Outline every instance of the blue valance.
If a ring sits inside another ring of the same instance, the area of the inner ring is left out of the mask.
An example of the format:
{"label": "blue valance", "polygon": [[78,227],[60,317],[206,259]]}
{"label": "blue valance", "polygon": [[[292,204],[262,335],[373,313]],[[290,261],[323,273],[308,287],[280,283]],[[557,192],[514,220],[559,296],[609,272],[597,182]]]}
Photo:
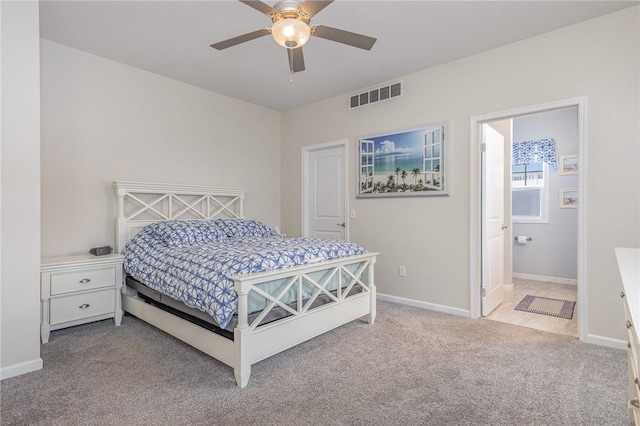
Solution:
{"label": "blue valance", "polygon": [[555,139],[538,139],[540,140],[535,140],[513,143],[513,165],[521,165],[535,163],[545,163],[554,169],[557,169],[557,165],[555,143]]}

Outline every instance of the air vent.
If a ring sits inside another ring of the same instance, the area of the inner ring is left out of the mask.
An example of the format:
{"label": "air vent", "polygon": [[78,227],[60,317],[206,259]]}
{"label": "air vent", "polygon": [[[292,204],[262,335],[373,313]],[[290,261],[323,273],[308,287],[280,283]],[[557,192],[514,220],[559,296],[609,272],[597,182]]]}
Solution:
{"label": "air vent", "polygon": [[375,103],[403,95],[402,82],[398,82],[358,94],[352,95],[350,98],[350,109],[359,107]]}

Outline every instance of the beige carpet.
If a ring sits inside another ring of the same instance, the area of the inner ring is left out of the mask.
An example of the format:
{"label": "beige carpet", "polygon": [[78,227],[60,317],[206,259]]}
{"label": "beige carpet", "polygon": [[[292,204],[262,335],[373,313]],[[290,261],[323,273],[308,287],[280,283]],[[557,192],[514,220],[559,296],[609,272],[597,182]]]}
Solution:
{"label": "beige carpet", "polygon": [[127,316],[119,328],[109,320],[52,332],[50,342],[41,346],[45,369],[1,382],[1,425],[619,425],[626,424],[627,376],[626,352],[579,342],[573,338],[482,319],[473,320],[380,301],[378,319],[373,326],[358,320],[254,365],[248,387],[237,389],[231,369],[135,318]]}

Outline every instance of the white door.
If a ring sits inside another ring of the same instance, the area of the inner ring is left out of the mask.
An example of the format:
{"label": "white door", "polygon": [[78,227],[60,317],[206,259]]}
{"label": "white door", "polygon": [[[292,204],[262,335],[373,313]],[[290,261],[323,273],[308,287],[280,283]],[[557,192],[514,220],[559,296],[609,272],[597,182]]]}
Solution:
{"label": "white door", "polygon": [[504,137],[497,131],[487,124],[482,124],[483,141],[482,164],[482,290],[482,315],[485,316],[492,312],[503,300],[504,268],[504,231],[506,227],[504,223]]}
{"label": "white door", "polygon": [[304,205],[303,214],[303,233],[304,237],[347,240],[347,225],[345,216],[346,208],[346,174],[345,170],[346,162],[346,142],[319,145],[304,148],[304,176],[303,201]]}

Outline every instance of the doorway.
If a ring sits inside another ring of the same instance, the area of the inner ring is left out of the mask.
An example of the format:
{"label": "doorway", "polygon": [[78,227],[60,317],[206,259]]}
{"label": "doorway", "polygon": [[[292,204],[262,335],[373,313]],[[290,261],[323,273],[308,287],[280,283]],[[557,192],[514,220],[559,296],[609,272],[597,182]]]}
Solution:
{"label": "doorway", "polygon": [[[482,245],[497,253],[494,245],[505,251],[501,261],[490,262],[503,276],[500,303],[486,303],[484,298],[482,315],[489,319],[561,334],[578,337],[576,304],[577,296],[577,210],[575,205],[561,205],[559,196],[563,188],[577,188],[578,179],[576,161],[578,149],[577,136],[577,107],[570,107],[541,112],[482,124],[485,149],[483,165],[486,169],[483,175],[486,181],[504,181],[494,195],[483,187],[483,200],[489,200],[497,212],[483,217],[485,233],[491,238],[490,242]],[[491,235],[490,230],[503,237],[496,245],[496,237]],[[495,150],[504,155],[505,160],[490,153]],[[500,281],[483,278],[487,285]],[[505,217],[497,224],[492,223],[501,216]],[[486,261],[492,259],[492,255],[483,257]],[[496,142],[496,135],[502,139]]]}
{"label": "doorway", "polygon": [[[586,119],[587,101],[586,97],[570,99],[471,117],[471,255],[470,316],[474,318],[486,315],[491,308],[486,302],[495,303],[495,290],[492,295],[493,301],[489,301],[487,295],[487,277],[504,276],[500,290],[507,289],[510,297],[521,297],[510,293],[519,287],[527,291],[532,291],[531,286],[543,291],[540,295],[544,297],[571,298],[566,293],[554,294],[553,286],[566,287],[565,283],[546,282],[544,275],[518,274],[511,281],[511,269],[513,261],[508,255],[509,251],[518,247],[518,243],[514,243],[514,235],[511,220],[511,190],[504,191],[505,217],[502,227],[504,231],[503,255],[495,247],[500,247],[498,243],[494,243],[494,248],[489,251],[487,242],[496,240],[488,236],[490,225],[485,226],[487,216],[487,201],[494,205],[490,197],[485,197],[487,177],[483,170],[483,150],[488,148],[482,145],[485,124],[501,120],[517,120],[528,115],[539,115],[556,110],[573,109],[577,117],[577,152],[572,152],[580,166],[575,177],[576,184],[575,192],[578,202],[573,211],[577,219],[575,233],[577,244],[575,249],[577,270],[573,288],[575,292],[577,301],[575,311],[580,313],[576,326],[579,339],[585,341],[587,334],[587,287],[585,253],[586,229],[586,166]],[[511,185],[511,161],[505,161],[503,165],[508,163],[504,176],[508,179],[505,188]],[[508,311],[512,311],[514,307],[507,307],[513,300],[506,300],[503,293],[497,305],[504,304]],[[557,206],[559,201],[557,193],[550,194]],[[504,150],[506,159],[511,159],[510,151]],[[498,262],[505,262],[505,268],[501,269]],[[491,255],[500,259],[491,261]],[[493,206],[493,213],[500,208]],[[564,153],[559,150],[558,159]],[[506,271],[502,274],[495,273],[501,271]]]}
{"label": "doorway", "polygon": [[302,196],[303,200],[302,213],[303,237],[348,240],[349,232],[347,217],[348,201],[347,176],[348,140],[344,140],[303,147],[303,157],[302,161],[303,181]]}

